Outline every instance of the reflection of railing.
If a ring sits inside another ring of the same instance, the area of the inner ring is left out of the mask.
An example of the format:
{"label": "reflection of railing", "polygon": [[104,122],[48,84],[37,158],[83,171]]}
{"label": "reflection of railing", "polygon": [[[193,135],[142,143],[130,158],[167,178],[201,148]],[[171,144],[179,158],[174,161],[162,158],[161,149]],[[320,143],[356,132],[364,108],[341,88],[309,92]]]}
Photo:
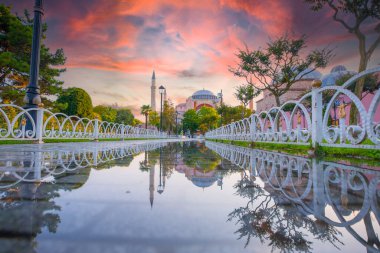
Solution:
{"label": "reflection of railing", "polygon": [[[264,182],[266,189],[279,193],[289,201],[299,207],[300,212],[307,215],[311,214],[316,218],[336,227],[344,227],[361,243],[371,252],[377,252],[380,247],[379,239],[374,232],[373,225],[370,216],[372,212],[380,226],[380,207],[379,203],[380,189],[380,171],[370,170],[352,166],[330,162],[326,162],[272,152],[257,150],[206,141],[206,146],[234,164],[250,171],[251,176],[258,177]],[[367,237],[363,236],[362,232],[357,232],[353,226],[359,222],[364,222],[366,229]]]}
{"label": "reflection of railing", "polygon": [[7,188],[22,182],[36,182],[53,180],[53,177],[68,171],[71,171],[91,166],[96,166],[114,160],[156,149],[166,145],[166,142],[156,141],[140,144],[129,144],[101,142],[89,144],[87,143],[79,143],[74,146],[63,144],[58,149],[47,146],[37,148],[34,146],[16,146],[14,151],[10,148],[1,152],[0,163],[0,188]]}
{"label": "reflection of railing", "polygon": [[[328,146],[341,146],[380,149],[380,120],[379,116],[380,94],[380,88],[376,91],[367,107],[363,103],[350,89],[362,77],[376,73],[380,71],[380,66],[371,70],[365,71],[354,76],[341,86],[329,86],[320,88],[316,87],[297,101],[289,101],[278,107],[274,107],[269,110],[253,114],[248,118],[226,125],[206,133],[206,138],[213,139],[238,140],[298,144],[304,145],[310,142],[316,147],[316,144]],[[350,125],[349,118],[355,106],[358,112],[358,123]],[[333,124],[337,120],[332,117],[336,114],[336,104],[338,104],[338,109],[339,125]]]}
{"label": "reflection of railing", "polygon": [[38,108],[24,109],[18,106],[10,104],[0,104],[0,140],[12,139],[17,140],[37,140],[42,141],[43,139],[56,138],[85,139],[116,138],[166,138],[170,137],[166,133],[155,130],[142,128],[121,124],[103,121],[96,119],[80,118],[76,116],[68,116],[62,113],[54,113],[46,109]]}

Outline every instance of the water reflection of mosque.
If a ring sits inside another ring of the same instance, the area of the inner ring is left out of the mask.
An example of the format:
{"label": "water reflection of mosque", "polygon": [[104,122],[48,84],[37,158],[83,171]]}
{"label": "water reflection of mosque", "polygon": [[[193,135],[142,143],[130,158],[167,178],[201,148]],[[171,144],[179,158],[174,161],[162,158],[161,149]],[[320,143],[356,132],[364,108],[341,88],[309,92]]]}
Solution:
{"label": "water reflection of mosque", "polygon": [[[155,185],[157,186],[157,193],[161,194],[164,192],[168,175],[168,170],[174,170],[178,173],[183,175],[195,186],[203,189],[208,188],[216,184],[222,191],[223,181],[223,177],[226,172],[226,168],[231,169],[231,166],[225,166],[226,161],[221,159],[217,155],[206,148],[204,144],[200,142],[196,143],[183,143],[179,149],[177,144],[169,144],[159,150],[154,150],[146,153],[145,158],[143,163],[149,171],[149,200],[151,207],[153,207],[155,191],[156,190]],[[155,175],[157,169],[159,183],[155,184]],[[161,159],[165,156],[165,162]]]}

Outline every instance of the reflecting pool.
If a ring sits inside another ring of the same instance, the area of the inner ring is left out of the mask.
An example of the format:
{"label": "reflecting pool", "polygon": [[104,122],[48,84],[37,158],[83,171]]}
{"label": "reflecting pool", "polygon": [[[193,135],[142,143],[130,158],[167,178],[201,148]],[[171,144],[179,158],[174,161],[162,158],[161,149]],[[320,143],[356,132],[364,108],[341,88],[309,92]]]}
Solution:
{"label": "reflecting pool", "polygon": [[113,142],[0,146],[0,252],[151,252],[155,253],[188,252],[261,252],[379,252],[380,212],[380,166],[370,161],[364,162],[359,166],[349,161],[324,161],[266,151],[250,149],[212,142],[178,141],[158,141]]}

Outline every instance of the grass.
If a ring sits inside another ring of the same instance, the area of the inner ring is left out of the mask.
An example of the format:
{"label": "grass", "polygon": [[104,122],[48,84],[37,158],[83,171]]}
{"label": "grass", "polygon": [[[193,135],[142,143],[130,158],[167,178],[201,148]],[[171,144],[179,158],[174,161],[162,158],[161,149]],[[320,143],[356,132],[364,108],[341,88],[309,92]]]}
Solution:
{"label": "grass", "polygon": [[[358,159],[367,159],[378,161],[380,161],[380,150],[376,149],[364,149],[358,148],[338,147],[316,146],[315,153],[318,158],[328,158],[329,160],[350,159],[351,158],[359,163]],[[273,143],[260,142],[240,141],[222,140],[208,139],[212,141],[231,144],[249,148],[254,148],[271,151],[275,151],[281,153],[285,153],[294,155],[309,156],[309,151],[314,151],[310,145],[299,145],[293,144]]]}
{"label": "grass", "polygon": [[[87,139],[44,139],[44,143],[69,143],[88,142],[92,142],[95,140]],[[32,144],[36,142],[33,140],[0,140],[0,145],[17,144]],[[114,141],[123,141],[142,140],[156,140],[153,138],[154,139],[138,138],[132,138],[126,139],[128,138],[123,139],[117,138],[102,138],[97,140],[101,142]]]}

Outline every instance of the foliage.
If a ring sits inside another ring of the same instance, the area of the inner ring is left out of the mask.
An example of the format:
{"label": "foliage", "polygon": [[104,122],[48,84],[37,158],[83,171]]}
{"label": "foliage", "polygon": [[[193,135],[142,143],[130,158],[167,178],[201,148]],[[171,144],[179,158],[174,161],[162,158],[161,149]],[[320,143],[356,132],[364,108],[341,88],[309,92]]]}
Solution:
{"label": "foliage", "polygon": [[93,107],[91,98],[88,93],[84,90],[80,88],[68,88],[61,93],[56,101],[57,106],[61,108],[61,112],[62,112],[68,115],[75,115],[84,118],[93,118]]}
{"label": "foliage", "polygon": [[224,125],[231,123],[231,122],[240,120],[243,114],[243,118],[249,117],[252,113],[253,112],[249,109],[244,109],[244,107],[240,105],[241,106],[229,106],[225,104],[223,104],[219,107],[217,107],[217,111],[218,113],[221,117],[221,124]]}
{"label": "foliage", "polygon": [[260,94],[261,90],[259,90],[255,89],[253,85],[248,85],[250,84],[246,85],[241,85],[237,87],[236,87],[234,95],[243,105],[242,118],[243,119],[245,115],[245,109],[250,101],[254,98],[258,96]]}
{"label": "foliage", "polygon": [[102,121],[112,122],[116,122],[117,110],[109,106],[103,105],[99,105],[95,107],[94,108],[94,112],[100,115]]}
{"label": "foliage", "polygon": [[[18,105],[23,105],[23,98],[25,94],[25,89],[28,83],[29,77],[30,59],[32,43],[32,37],[33,21],[26,10],[23,17],[18,17],[12,14],[10,8],[0,3],[0,91],[3,99],[5,98]],[[52,107],[51,95],[55,95],[61,92],[63,82],[57,79],[64,70],[58,67],[64,65],[66,60],[63,49],[58,49],[53,53],[42,42],[40,56],[40,62],[39,83],[42,100],[46,107]],[[47,27],[44,23],[42,39],[44,40]]]}
{"label": "foliage", "polygon": [[159,128],[160,121],[160,117],[159,113],[155,111],[151,111],[149,114],[149,121],[150,125],[155,126],[157,128]]}
{"label": "foliage", "polygon": [[168,101],[164,101],[163,111],[163,115],[162,130],[170,133],[174,131],[175,125],[175,109]]}
{"label": "foliage", "polygon": [[199,130],[200,130],[202,134],[204,134],[208,131],[214,129],[218,127],[218,124],[220,120],[220,117],[217,112],[215,108],[203,106],[197,112],[197,113],[199,120]]}
{"label": "foliage", "polygon": [[141,110],[140,113],[145,116],[145,127],[147,130],[148,118],[149,114],[152,110],[152,108],[148,105],[142,105],[140,109]]}
{"label": "foliage", "polygon": [[132,126],[135,126],[142,125],[143,122],[136,118],[134,118],[133,121]]}
{"label": "foliage", "polygon": [[184,131],[186,132],[190,132],[191,135],[195,133],[197,130],[199,126],[199,119],[198,115],[194,109],[187,110],[184,114],[182,122]]}
{"label": "foliage", "polygon": [[130,109],[124,108],[119,108],[121,109],[117,109],[117,112],[115,122],[116,123],[127,125],[131,125],[133,124],[134,116],[131,111]]}
{"label": "foliage", "polygon": [[305,57],[302,57],[302,51],[306,46],[306,40],[305,36],[293,39],[286,34],[273,41],[267,42],[267,48],[250,51],[247,46],[245,50],[239,50],[238,57],[240,62],[236,68],[230,67],[230,71],[236,76],[244,78],[248,84],[261,91],[267,90],[275,97],[277,106],[280,106],[280,96],[286,93],[296,81],[318,68],[325,68],[332,56],[331,51],[326,49],[320,50],[314,50]]}

